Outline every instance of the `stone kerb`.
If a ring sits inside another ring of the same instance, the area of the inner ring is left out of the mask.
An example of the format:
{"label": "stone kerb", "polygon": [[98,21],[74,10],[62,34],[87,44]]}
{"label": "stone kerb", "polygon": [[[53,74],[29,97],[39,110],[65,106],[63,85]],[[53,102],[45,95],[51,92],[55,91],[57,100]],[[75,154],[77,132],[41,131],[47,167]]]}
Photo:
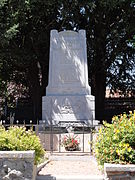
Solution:
{"label": "stone kerb", "polygon": [[105,179],[108,180],[118,179],[121,180],[135,180],[135,164],[126,164],[128,165],[115,164],[105,163],[104,166]]}
{"label": "stone kerb", "polygon": [[35,152],[36,151],[0,151],[0,179],[5,179],[5,180],[9,179],[20,180],[35,180],[36,176],[36,169],[34,164]]}

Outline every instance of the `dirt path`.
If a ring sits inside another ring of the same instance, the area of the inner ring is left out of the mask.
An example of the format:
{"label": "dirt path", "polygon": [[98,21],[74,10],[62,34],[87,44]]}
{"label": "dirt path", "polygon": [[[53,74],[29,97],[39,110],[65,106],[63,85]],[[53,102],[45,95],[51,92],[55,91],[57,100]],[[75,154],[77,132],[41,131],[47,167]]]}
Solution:
{"label": "dirt path", "polygon": [[39,175],[73,175],[100,175],[104,174],[98,169],[97,163],[93,156],[75,157],[70,157],[66,156],[68,157],[51,157],[49,163],[45,165],[45,167],[40,170]]}

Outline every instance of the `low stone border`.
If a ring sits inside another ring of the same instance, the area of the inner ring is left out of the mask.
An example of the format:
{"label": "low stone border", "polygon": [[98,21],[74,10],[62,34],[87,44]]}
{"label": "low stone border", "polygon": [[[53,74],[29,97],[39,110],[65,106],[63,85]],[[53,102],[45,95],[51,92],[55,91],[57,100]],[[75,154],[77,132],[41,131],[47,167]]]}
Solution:
{"label": "low stone border", "polygon": [[37,174],[38,174],[40,170],[50,162],[50,160],[48,160],[38,165],[37,166]]}
{"label": "low stone border", "polygon": [[135,180],[135,164],[126,164],[128,165],[115,164],[105,163],[104,166],[105,179],[108,180],[112,180],[116,179],[123,180]]}
{"label": "low stone border", "polygon": [[36,166],[34,164],[35,155],[35,151],[0,151],[0,179],[6,179],[23,180],[35,180],[36,176]]}

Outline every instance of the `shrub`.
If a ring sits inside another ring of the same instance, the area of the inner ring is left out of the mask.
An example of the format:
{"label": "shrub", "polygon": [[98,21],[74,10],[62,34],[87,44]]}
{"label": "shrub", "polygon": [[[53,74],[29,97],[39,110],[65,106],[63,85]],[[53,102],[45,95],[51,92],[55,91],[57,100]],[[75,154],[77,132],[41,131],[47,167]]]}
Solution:
{"label": "shrub", "polygon": [[100,165],[102,165],[105,163],[114,163],[125,164],[129,163],[131,164],[135,164],[135,110],[134,113],[130,111],[131,112],[127,115],[125,112],[123,115],[115,116],[112,119],[112,124],[111,124],[104,122],[102,128],[100,128],[99,133],[96,140],[95,145],[95,153],[97,160]]}
{"label": "shrub", "polygon": [[35,132],[31,130],[26,131],[26,128],[24,127],[16,127],[18,126],[11,127],[7,130],[2,126],[0,126],[0,151],[20,151],[35,150],[35,164],[37,164],[41,159],[44,155],[45,152],[41,144],[38,136],[36,136]]}

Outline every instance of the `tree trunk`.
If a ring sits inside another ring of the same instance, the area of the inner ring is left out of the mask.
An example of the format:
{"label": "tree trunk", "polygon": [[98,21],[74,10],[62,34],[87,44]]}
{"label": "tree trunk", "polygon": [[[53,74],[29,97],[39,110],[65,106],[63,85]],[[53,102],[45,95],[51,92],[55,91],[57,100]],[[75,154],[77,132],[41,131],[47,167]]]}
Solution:
{"label": "tree trunk", "polygon": [[92,93],[95,97],[95,115],[96,119],[102,121],[104,118],[104,114],[105,100],[106,82],[106,68],[105,64],[106,60],[106,37],[104,29],[100,23],[99,23],[95,29],[95,38],[93,43],[94,45],[95,51],[95,55],[93,60],[94,62],[94,66],[92,70]]}
{"label": "tree trunk", "polygon": [[92,95],[96,96],[95,97],[95,115],[96,119],[102,121],[104,118],[105,99],[106,85],[106,69],[104,61],[105,63],[105,52],[104,54],[105,50],[104,49],[100,49],[98,50],[97,51],[97,55],[95,57],[94,62],[95,60],[95,65],[93,69],[92,68],[91,79],[91,89]]}
{"label": "tree trunk", "polygon": [[98,73],[98,71],[95,75],[95,111],[96,109],[95,113],[96,119],[101,121],[104,120],[105,116],[104,115],[105,102],[105,98],[106,82],[106,77],[105,73],[101,72]]}
{"label": "tree trunk", "polygon": [[35,122],[40,119],[41,119],[41,114],[42,110],[41,106],[42,102],[42,89],[40,85],[39,74],[39,70],[36,62],[32,62],[34,63],[29,67],[29,72],[28,70],[29,74],[28,73],[29,86],[30,92],[33,104],[33,117]]}

